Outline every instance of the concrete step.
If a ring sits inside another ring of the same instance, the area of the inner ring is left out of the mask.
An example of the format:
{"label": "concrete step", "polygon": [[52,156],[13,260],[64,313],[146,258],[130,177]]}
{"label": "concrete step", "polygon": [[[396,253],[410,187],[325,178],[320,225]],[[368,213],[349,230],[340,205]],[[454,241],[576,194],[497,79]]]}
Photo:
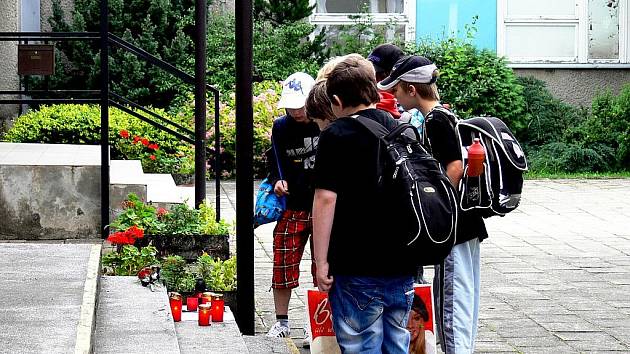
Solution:
{"label": "concrete step", "polygon": [[93,342],[93,334],[99,266],[101,248],[101,244],[0,243],[0,332],[0,352],[25,354],[34,353],[89,353]]}
{"label": "concrete step", "polygon": [[108,276],[102,276],[96,323],[94,353],[160,353],[169,354],[180,353],[174,323],[171,316],[167,294],[164,287],[157,287],[154,292],[147,288],[141,286],[136,277]]}
{"label": "concrete step", "polygon": [[110,160],[110,184],[133,185],[135,184],[146,185],[147,181],[141,165],[141,161],[137,160]]}
{"label": "concrete step", "polygon": [[[182,315],[182,321],[175,324],[180,350],[182,354],[214,354],[237,353],[243,354],[248,353],[248,348],[239,330],[232,313],[227,307],[224,316],[224,322],[218,323],[214,322],[208,327],[202,327],[198,325],[198,312],[184,312]],[[272,353],[270,352],[258,351],[257,353]]]}

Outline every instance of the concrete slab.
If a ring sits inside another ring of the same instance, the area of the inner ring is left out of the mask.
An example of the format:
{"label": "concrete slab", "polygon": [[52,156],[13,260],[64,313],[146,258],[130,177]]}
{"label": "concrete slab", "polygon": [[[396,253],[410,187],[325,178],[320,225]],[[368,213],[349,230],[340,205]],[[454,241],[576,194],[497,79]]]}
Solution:
{"label": "concrete slab", "polygon": [[0,165],[21,165],[58,166],[62,165],[67,166],[100,166],[100,145],[53,144],[11,143],[0,143]]}
{"label": "concrete slab", "polygon": [[110,184],[131,185],[137,184],[142,185],[147,185],[145,178],[140,160],[110,160]]}
{"label": "concrete slab", "polygon": [[[209,326],[198,326],[198,312],[184,312],[182,315],[182,321],[175,323],[176,331],[181,353],[184,354],[203,354],[248,353],[248,349],[229,308],[227,308],[224,317],[224,322],[214,322]],[[257,351],[251,353],[266,353],[263,351]]]}
{"label": "concrete slab", "polygon": [[[88,267],[93,248],[98,246],[86,244],[34,244],[2,243],[0,247],[0,329],[0,351],[6,353],[73,353],[77,350],[78,324],[87,322],[81,320],[86,286],[86,279],[91,277]],[[82,334],[80,347],[85,348],[86,337]],[[90,311],[86,306],[83,311]]]}
{"label": "concrete slab", "polygon": [[94,352],[99,354],[108,353],[158,353],[171,354],[180,352],[173,321],[170,312],[167,294],[164,287],[158,287],[154,293],[148,288],[142,287],[136,277],[104,276],[101,279],[101,288],[99,294],[99,303],[97,313],[95,336]]}

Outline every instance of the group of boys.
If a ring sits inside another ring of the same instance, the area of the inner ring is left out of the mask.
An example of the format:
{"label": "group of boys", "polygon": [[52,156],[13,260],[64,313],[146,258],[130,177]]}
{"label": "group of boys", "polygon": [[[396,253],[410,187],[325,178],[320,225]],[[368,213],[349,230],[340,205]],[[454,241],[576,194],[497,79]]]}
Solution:
{"label": "group of boys", "polygon": [[[286,196],[287,208],[273,231],[274,263],[272,282],[277,321],[269,331],[268,336],[284,337],[289,335],[288,306],[292,289],[298,286],[299,266],[308,238],[312,234],[313,280],[320,290],[328,292],[333,315],[333,324],[339,345],[343,353],[409,353],[410,334],[406,327],[413,299],[413,282],[419,280],[417,262],[402,256],[393,239],[401,232],[392,208],[386,207],[397,201],[378,180],[377,165],[380,146],[377,138],[354,120],[357,115],[369,118],[392,130],[402,112],[417,108],[424,118],[424,144],[439,163],[456,189],[463,174],[462,151],[457,140],[451,112],[441,106],[436,83],[439,73],[432,61],[420,56],[407,56],[395,45],[385,44],[374,49],[367,59],[355,54],[337,58],[318,83],[305,73],[292,74],[284,83],[279,108],[286,108],[286,115],[274,121],[271,135],[275,154],[269,154],[270,175],[276,194]],[[479,242],[487,236],[483,219],[472,212],[460,212],[456,244],[447,258],[435,267],[434,288],[438,332],[442,349],[446,353],[473,353],[479,308]],[[333,112],[326,117],[309,115],[305,112],[323,112]]]}

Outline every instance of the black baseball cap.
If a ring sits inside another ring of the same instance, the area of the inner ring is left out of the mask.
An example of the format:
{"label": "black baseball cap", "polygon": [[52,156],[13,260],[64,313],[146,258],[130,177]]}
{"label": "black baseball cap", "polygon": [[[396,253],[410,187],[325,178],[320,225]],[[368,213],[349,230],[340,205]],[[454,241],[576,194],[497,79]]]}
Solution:
{"label": "black baseball cap", "polygon": [[373,65],[377,73],[389,72],[397,61],[404,56],[403,51],[398,47],[392,44],[382,44],[373,49],[373,51],[369,54],[367,58]]}
{"label": "black baseball cap", "polygon": [[418,83],[429,84],[435,82],[433,73],[438,67],[428,59],[421,56],[406,56],[397,61],[393,67],[391,74],[377,85],[379,90],[389,90],[391,89],[402,80],[412,83]]}

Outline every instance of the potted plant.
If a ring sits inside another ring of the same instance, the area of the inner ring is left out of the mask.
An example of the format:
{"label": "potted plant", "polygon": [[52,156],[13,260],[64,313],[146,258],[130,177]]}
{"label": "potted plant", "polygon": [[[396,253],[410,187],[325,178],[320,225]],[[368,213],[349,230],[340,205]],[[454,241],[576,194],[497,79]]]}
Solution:
{"label": "potted plant", "polygon": [[216,259],[207,254],[202,254],[193,265],[197,276],[203,280],[208,291],[216,293],[223,294],[226,305],[230,306],[235,312],[236,300],[236,288],[237,284],[236,271],[236,257],[232,257],[226,260]]}
{"label": "potted plant", "polygon": [[134,194],[129,194],[128,199],[124,204],[122,213],[110,224],[113,230],[126,230],[132,227],[136,227],[144,231],[144,237],[136,239],[134,244],[138,247],[144,247],[150,244],[156,247],[161,256],[174,255],[179,255],[189,262],[195,261],[199,255],[205,252],[214,257],[226,260],[229,256],[229,235],[231,227],[225,220],[215,221],[216,213],[214,209],[205,203],[201,205],[199,210],[191,208],[185,203],[175,205],[169,210],[154,207],[144,203]]}

